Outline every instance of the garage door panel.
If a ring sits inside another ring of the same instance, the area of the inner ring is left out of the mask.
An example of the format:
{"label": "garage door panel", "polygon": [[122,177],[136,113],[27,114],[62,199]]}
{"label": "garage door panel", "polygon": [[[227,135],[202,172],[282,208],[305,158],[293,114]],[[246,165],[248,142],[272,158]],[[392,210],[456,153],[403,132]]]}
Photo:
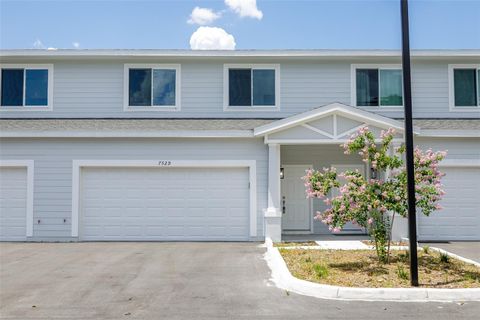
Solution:
{"label": "garage door panel", "polygon": [[247,240],[249,232],[249,192],[248,187],[249,177],[247,168],[83,168],[81,175],[82,179],[81,190],[81,239],[88,240]]}
{"label": "garage door panel", "polygon": [[442,182],[446,193],[440,204],[444,209],[434,212],[429,218],[419,214],[419,220],[418,227],[420,240],[480,240],[480,168],[445,168],[441,171],[447,173]]}
{"label": "garage door panel", "polygon": [[3,167],[0,170],[0,241],[22,241],[26,240],[26,223],[27,201],[27,168]]}

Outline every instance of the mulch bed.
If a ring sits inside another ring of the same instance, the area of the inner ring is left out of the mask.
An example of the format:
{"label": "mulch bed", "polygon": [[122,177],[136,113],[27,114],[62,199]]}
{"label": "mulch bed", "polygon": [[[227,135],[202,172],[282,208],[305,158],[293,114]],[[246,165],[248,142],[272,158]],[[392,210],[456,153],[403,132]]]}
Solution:
{"label": "mulch bed", "polygon": [[[296,249],[285,249],[279,248],[280,252],[293,276],[301,279],[324,284],[349,287],[410,287],[409,275],[408,251],[398,250],[391,251],[390,264],[379,264],[374,250],[318,250]],[[430,250],[418,250],[419,264],[419,279],[421,287],[438,288],[480,288],[480,268],[460,261],[450,257],[446,258],[436,251]]]}

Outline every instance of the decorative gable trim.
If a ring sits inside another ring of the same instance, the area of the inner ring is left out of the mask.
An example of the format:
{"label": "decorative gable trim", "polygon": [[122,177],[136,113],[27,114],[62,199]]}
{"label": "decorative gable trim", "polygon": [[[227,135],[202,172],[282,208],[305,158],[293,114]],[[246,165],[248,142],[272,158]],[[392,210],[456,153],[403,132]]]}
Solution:
{"label": "decorative gable trim", "polygon": [[370,126],[373,132],[378,134],[381,129],[396,128],[399,132],[398,138],[401,138],[401,134],[404,130],[403,123],[399,121],[385,117],[349,106],[338,103],[335,103],[283,119],[255,128],[254,132],[254,136],[263,136],[266,143],[293,143],[297,144],[306,143],[341,143],[348,139],[350,135],[357,131],[364,126]]}

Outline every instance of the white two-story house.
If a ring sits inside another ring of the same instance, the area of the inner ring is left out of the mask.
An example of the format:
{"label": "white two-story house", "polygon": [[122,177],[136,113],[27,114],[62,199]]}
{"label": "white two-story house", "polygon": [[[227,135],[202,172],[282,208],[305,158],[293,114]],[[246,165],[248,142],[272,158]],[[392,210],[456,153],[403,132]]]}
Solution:
{"label": "white two-story house", "polygon": [[[329,230],[319,221],[313,219],[315,212],[322,209],[323,201],[306,199],[302,177],[306,169],[334,166],[341,170],[358,169],[367,176],[373,173],[358,157],[344,155],[339,145],[361,126],[367,125],[376,132],[393,126],[398,132],[396,143],[402,143],[403,94],[400,52],[377,50],[366,51],[324,50],[302,51],[64,50],[0,50],[0,84],[0,241],[88,241],[103,240],[222,241],[259,241],[269,238],[277,242],[285,234],[330,234]],[[480,240],[480,51],[463,50],[449,51],[412,51],[412,73],[415,143],[423,148],[448,151],[448,158],[442,162],[446,195],[442,203],[444,209],[427,218],[418,215],[418,231],[420,240]],[[395,237],[406,236],[405,228],[399,218]],[[343,232],[362,232],[352,225]]]}

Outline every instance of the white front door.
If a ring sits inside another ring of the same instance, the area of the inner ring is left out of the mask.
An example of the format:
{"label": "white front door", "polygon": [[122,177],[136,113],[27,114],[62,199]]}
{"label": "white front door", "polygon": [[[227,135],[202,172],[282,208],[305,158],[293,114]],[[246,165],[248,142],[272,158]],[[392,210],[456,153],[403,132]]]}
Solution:
{"label": "white front door", "polygon": [[306,198],[304,182],[301,178],[305,175],[305,171],[312,166],[304,165],[288,165],[283,166],[284,174],[281,184],[282,196],[281,202],[282,208],[282,229],[285,231],[310,231],[312,219],[311,200]]}

